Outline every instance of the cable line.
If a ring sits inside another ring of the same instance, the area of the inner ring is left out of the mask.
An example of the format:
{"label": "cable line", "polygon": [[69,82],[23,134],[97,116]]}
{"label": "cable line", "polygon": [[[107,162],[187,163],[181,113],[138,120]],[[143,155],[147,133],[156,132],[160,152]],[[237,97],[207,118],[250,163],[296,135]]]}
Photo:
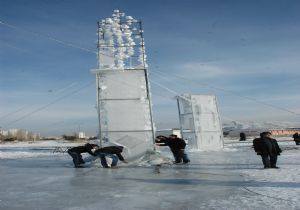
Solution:
{"label": "cable line", "polygon": [[[47,39],[69,47],[74,48],[87,52],[95,54],[98,54],[98,52],[81,46],[79,46],[76,44],[64,41],[61,40],[49,35],[39,33],[34,31],[28,30],[26,28],[26,30],[14,25],[7,23],[0,19],[0,24],[7,27],[11,28],[15,30],[22,31],[28,33],[34,34],[34,35],[42,37]],[[110,55],[108,55],[100,52],[100,54],[110,57],[113,57]]]}
{"label": "cable line", "polygon": [[28,117],[38,112],[43,110],[52,105],[70,96],[75,94],[94,83],[95,82],[89,82],[89,83],[79,88],[68,94],[66,94],[58,98],[53,101],[52,101],[47,104],[40,107],[35,110],[28,113],[19,118],[4,125],[3,127],[6,127],[11,125]]}
{"label": "cable line", "polygon": [[251,97],[247,96],[240,95],[240,94],[233,91],[227,90],[223,88],[217,87],[204,83],[200,83],[188,78],[180,76],[176,74],[167,74],[163,72],[157,70],[155,71],[152,70],[152,73],[154,73],[158,75],[163,78],[168,79],[166,80],[172,81],[166,76],[172,76],[186,81],[196,83],[197,85],[201,85],[206,87],[224,92],[230,93],[230,94],[247,100],[256,102],[256,103],[271,107],[282,111],[288,112],[291,114],[295,115],[300,116],[300,113],[295,112],[286,108],[271,104],[261,101]]}
{"label": "cable line", "polygon": [[[17,109],[17,110],[10,112],[1,116],[0,115],[0,120],[6,119],[8,117],[15,114],[16,113],[21,111],[28,107],[30,105],[26,105],[22,107]],[[54,91],[55,94],[59,94],[64,92],[68,89],[72,87],[78,83],[79,82],[74,82],[64,87]]]}
{"label": "cable line", "polygon": [[24,106],[14,111],[8,113],[4,115],[0,116],[1,121],[2,120],[8,117],[9,116],[21,111],[27,107],[27,105]]}

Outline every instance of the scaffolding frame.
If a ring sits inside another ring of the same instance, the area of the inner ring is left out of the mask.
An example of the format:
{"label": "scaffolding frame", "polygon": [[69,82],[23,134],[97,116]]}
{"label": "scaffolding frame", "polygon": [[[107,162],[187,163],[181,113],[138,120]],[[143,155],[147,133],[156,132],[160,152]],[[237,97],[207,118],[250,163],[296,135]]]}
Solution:
{"label": "scaffolding frame", "polygon": [[[115,10],[113,16],[120,16],[120,21],[118,23],[120,27],[120,31],[124,33],[124,30],[131,30],[138,31],[130,34],[133,36],[139,41],[138,44],[125,44],[120,45],[115,43],[111,44],[105,43],[106,35],[104,30],[107,25],[111,24],[107,19],[103,20],[97,22],[97,69],[92,70],[96,77],[96,104],[98,119],[98,128],[99,146],[102,147],[103,145],[103,129],[101,125],[102,119],[100,103],[103,100],[109,101],[114,100],[114,101],[121,100],[139,100],[138,98],[132,99],[105,99],[101,98],[101,86],[100,82],[101,72],[106,70],[113,71],[122,71],[139,70],[144,72],[145,77],[147,101],[148,102],[151,126],[151,130],[143,130],[143,132],[147,131],[151,131],[152,135],[152,142],[155,143],[155,129],[153,119],[153,114],[150,90],[149,77],[146,61],[145,49],[145,45],[142,25],[142,21],[138,20],[132,19],[121,21],[121,16],[124,17],[123,13],[121,13],[117,10]],[[110,58],[115,59],[117,53],[107,53],[109,48],[117,49],[118,50],[126,47],[130,47],[134,49],[134,54],[127,58],[127,62],[123,68],[107,67],[109,68],[104,67],[101,62],[101,58],[105,56],[112,57]],[[104,131],[107,132],[141,132],[141,130],[135,130],[131,131],[125,130],[120,130],[116,131]],[[137,57],[141,61],[139,65],[133,65],[132,62],[133,59],[137,60]],[[130,25],[131,27],[125,29],[121,27]],[[111,38],[109,39],[113,40],[116,38]],[[136,52],[139,50],[139,53]]]}

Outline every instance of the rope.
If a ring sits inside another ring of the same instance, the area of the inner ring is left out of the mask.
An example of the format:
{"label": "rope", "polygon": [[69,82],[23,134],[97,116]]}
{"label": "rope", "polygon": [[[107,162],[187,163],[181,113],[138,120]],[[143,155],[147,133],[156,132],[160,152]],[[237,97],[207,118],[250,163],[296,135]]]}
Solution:
{"label": "rope", "polygon": [[28,117],[38,112],[43,110],[56,103],[68,97],[77,93],[83,89],[88,87],[89,86],[95,82],[89,82],[89,83],[77,89],[69,94],[66,94],[58,98],[53,101],[49,102],[49,103],[38,108],[33,111],[30,112],[17,119],[6,124],[2,127],[6,127],[11,125]]}
{"label": "rope", "polygon": [[[191,82],[198,84],[196,85],[201,85],[206,87],[224,92],[230,93],[230,94],[238,97],[264,105],[276,109],[287,112],[294,115],[300,116],[300,113],[295,112],[286,108],[271,104],[264,102],[248,96],[243,96],[233,91],[227,90],[223,88],[212,86],[208,84],[205,83],[199,84],[199,82],[197,82],[188,78],[183,77],[176,74],[167,74],[167,75],[163,72],[159,71],[155,70],[157,71],[151,71],[154,73],[162,77],[163,78],[168,80],[171,81],[170,79],[166,77],[170,75],[177,78]],[[164,76],[165,74],[166,76]]]}
{"label": "rope", "polygon": [[[47,39],[69,47],[77,49],[90,53],[94,54],[98,54],[98,52],[94,51],[84,47],[79,46],[76,44],[64,41],[61,40],[56,38],[49,35],[47,35],[35,32],[30,30],[26,30],[14,25],[8,23],[3,21],[4,20],[0,20],[0,24],[7,27],[11,28],[15,30],[22,31],[24,32],[33,34],[37,36],[42,37]],[[112,56],[103,53],[99,53],[110,57]]]}

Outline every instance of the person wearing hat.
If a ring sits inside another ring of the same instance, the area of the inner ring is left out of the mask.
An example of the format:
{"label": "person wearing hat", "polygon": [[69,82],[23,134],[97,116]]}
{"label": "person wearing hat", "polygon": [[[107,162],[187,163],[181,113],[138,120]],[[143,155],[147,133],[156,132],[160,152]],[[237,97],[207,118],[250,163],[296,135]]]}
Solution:
{"label": "person wearing hat", "polygon": [[[114,168],[117,166],[118,160],[119,160],[125,163],[128,163],[124,158],[121,153],[123,152],[123,147],[121,146],[108,146],[106,147],[100,148],[95,151],[94,153],[98,156],[100,157],[102,166],[105,168]],[[108,164],[106,157],[113,159],[111,164]]]}
{"label": "person wearing hat", "polygon": [[92,152],[92,149],[96,148],[99,146],[95,144],[86,143],[88,144],[82,145],[84,146],[79,146],[68,149],[68,153],[73,159],[74,167],[77,168],[82,168],[81,164],[83,164],[85,163],[82,158],[82,153],[88,153],[93,156],[97,156]]}
{"label": "person wearing hat", "polygon": [[278,169],[279,167],[276,166],[277,161],[277,157],[282,151],[279,146],[276,140],[276,139],[271,138],[272,134],[269,132],[263,132],[260,134],[260,138],[257,138],[253,140],[253,146],[256,153],[261,156],[263,164],[265,169],[268,168],[274,168]]}

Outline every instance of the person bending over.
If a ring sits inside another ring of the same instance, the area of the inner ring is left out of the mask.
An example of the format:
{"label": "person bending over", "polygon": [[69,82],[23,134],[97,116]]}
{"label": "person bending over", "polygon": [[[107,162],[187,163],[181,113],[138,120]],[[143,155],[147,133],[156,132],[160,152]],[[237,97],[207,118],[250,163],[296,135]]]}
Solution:
{"label": "person bending over", "polygon": [[88,153],[93,156],[97,156],[92,152],[92,149],[97,148],[98,148],[98,145],[94,144],[90,144],[88,143],[82,146],[79,146],[68,149],[68,153],[73,159],[74,167],[77,168],[82,168],[81,164],[83,164],[85,163],[82,158],[82,153]]}
{"label": "person bending over", "polygon": [[186,153],[185,152],[185,148],[186,144],[184,140],[180,138],[176,137],[178,136],[173,134],[168,137],[164,136],[157,136],[155,142],[156,142],[158,146],[169,146],[170,149],[174,157],[175,161],[175,163],[182,163],[180,162],[186,163],[190,162],[190,161]]}
{"label": "person bending over", "polygon": [[[121,146],[107,146],[109,147],[105,147],[97,149],[94,153],[98,156],[100,157],[102,166],[105,168],[113,168],[117,166],[118,160],[119,160],[125,163],[128,163],[124,158],[121,153],[123,152],[123,147]],[[109,166],[106,160],[106,157],[112,158],[112,161],[111,166]]]}

